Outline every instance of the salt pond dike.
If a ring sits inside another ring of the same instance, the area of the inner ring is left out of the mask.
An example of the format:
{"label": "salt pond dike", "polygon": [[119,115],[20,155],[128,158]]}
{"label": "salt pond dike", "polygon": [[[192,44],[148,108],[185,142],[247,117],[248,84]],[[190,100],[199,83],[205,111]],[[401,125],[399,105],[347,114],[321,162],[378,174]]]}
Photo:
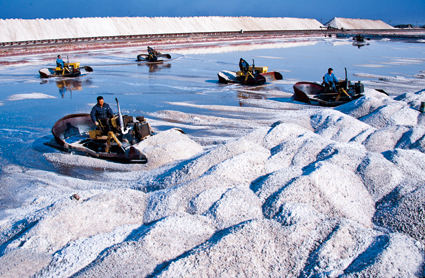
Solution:
{"label": "salt pond dike", "polygon": [[[328,109],[304,106],[302,110],[282,110],[287,103],[266,102],[262,108],[246,107],[257,116],[233,122],[216,117],[178,114],[180,120],[205,128],[212,122],[227,126],[251,127],[239,137],[205,150],[191,138],[175,130],[161,132],[138,147],[154,158],[146,166],[133,166],[130,172],[120,172],[120,166],[94,159],[56,153],[46,154],[46,158],[53,163],[109,169],[100,181],[74,178],[53,173],[10,165],[2,169],[2,183],[14,188],[25,188],[25,192],[13,191],[10,196],[24,205],[6,210],[7,216],[1,220],[0,277],[146,277],[364,277],[420,277],[424,275],[425,207],[425,115],[417,110],[417,104],[425,100],[425,91],[390,97],[373,90],[367,90],[364,97],[334,109]],[[157,117],[175,116],[172,111],[156,112]],[[69,198],[74,192],[81,196],[80,201]]]}

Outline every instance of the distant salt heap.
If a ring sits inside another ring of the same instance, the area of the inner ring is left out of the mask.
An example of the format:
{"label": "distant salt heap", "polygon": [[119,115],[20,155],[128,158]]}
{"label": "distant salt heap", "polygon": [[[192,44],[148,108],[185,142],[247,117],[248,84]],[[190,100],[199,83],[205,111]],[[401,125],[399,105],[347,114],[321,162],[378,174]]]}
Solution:
{"label": "distant salt heap", "polygon": [[212,16],[208,17],[118,17],[96,18],[76,18],[54,19],[35,19],[31,20],[19,19],[0,19],[0,42],[8,42],[52,39],[75,38],[130,35],[184,33],[205,32],[252,31],[297,30],[317,30],[321,28],[322,24],[315,19],[277,17],[273,18],[251,17],[227,17]]}
{"label": "distant salt heap", "polygon": [[344,18],[335,17],[332,20],[325,24],[327,26],[339,29],[353,30],[354,29],[378,29],[376,30],[383,29],[393,29],[395,28],[381,20],[360,19]]}
{"label": "distant salt heap", "polygon": [[[16,188],[21,185],[32,194],[25,206],[8,210],[9,216],[0,223],[0,277],[19,277],[31,275],[41,277],[166,277],[423,277],[425,233],[425,117],[415,107],[417,101],[425,101],[425,91],[402,95],[394,99],[374,90],[366,90],[366,96],[334,109],[305,108],[297,111],[265,109],[275,118],[246,135],[176,162],[167,167],[150,172],[114,173],[106,172],[104,182],[80,180],[45,171],[4,166],[1,183]],[[204,127],[214,121],[222,123],[218,117],[196,117],[197,124]],[[186,145],[197,145],[180,133],[180,140]],[[82,198],[78,201],[68,198],[77,191]],[[157,160],[168,153],[164,151],[155,153]],[[196,119],[189,114],[182,121]],[[261,122],[255,122],[257,117],[252,117],[251,126]],[[163,138],[152,142],[153,146],[162,142]],[[149,141],[142,148],[149,149]]]}

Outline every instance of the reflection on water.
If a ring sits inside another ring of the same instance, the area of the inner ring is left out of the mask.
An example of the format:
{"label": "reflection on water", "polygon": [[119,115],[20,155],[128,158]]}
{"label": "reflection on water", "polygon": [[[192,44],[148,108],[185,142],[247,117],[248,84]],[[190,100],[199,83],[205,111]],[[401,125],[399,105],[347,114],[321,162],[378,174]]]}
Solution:
{"label": "reflection on water", "polygon": [[267,97],[263,94],[261,94],[253,92],[242,91],[238,91],[238,94],[237,94],[239,101],[239,106],[244,106],[244,102],[241,100],[246,99],[267,99]]}
{"label": "reflection on water", "polygon": [[287,85],[279,83],[279,80],[274,82],[269,82],[265,85],[249,87],[245,86],[237,85],[241,87],[237,90],[237,95],[239,102],[239,106],[246,106],[247,104],[243,100],[251,99],[254,100],[278,99],[292,97],[292,88],[287,87]]}
{"label": "reflection on water", "polygon": [[238,98],[243,99],[266,99],[267,97],[263,94],[253,93],[255,92],[238,91]]}
{"label": "reflection on water", "polygon": [[149,72],[151,73],[156,72],[163,69],[167,68],[171,68],[171,64],[169,63],[138,63],[138,66],[147,66],[149,68]]}
{"label": "reflection on water", "polygon": [[[70,79],[65,79],[55,80],[56,87],[58,88],[61,98],[64,98],[67,93],[68,93],[70,98],[72,98],[72,92],[75,91],[82,91],[84,86],[90,86],[93,82],[89,79],[80,80],[79,78],[68,78]],[[48,80],[43,80],[40,84],[45,84],[49,82]]]}
{"label": "reflection on water", "polygon": [[67,91],[68,92],[69,92],[70,97],[72,97],[72,91],[74,90],[81,91],[82,89],[82,82],[79,80],[59,80],[61,81],[56,81],[56,85],[58,88],[61,96],[63,99]]}
{"label": "reflection on water", "polygon": [[361,47],[369,45],[369,43],[365,42],[360,42],[355,41],[352,45],[356,47],[361,48]]}

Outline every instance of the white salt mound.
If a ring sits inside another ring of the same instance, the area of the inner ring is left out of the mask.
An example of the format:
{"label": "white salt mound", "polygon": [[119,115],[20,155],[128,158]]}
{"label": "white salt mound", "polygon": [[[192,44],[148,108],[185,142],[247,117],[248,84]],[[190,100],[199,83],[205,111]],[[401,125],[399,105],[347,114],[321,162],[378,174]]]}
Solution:
{"label": "white salt mound", "polygon": [[0,28],[2,31],[0,35],[0,42],[8,42],[52,39],[75,38],[110,36],[151,34],[193,33],[202,32],[250,31],[299,30],[319,30],[322,24],[315,19],[277,17],[273,18],[257,17],[231,17],[210,16],[206,17],[118,17],[96,18],[75,18],[53,19],[0,19]]}
{"label": "white salt mound", "polygon": [[340,29],[393,29],[395,28],[381,20],[360,19],[346,18],[342,18],[336,17],[324,25]]}
{"label": "white salt mound", "polygon": [[138,149],[148,157],[148,162],[145,167],[149,169],[156,168],[180,160],[186,160],[202,152],[203,148],[197,143],[192,140],[177,129],[169,129],[171,130],[164,131],[149,137],[135,146]]}

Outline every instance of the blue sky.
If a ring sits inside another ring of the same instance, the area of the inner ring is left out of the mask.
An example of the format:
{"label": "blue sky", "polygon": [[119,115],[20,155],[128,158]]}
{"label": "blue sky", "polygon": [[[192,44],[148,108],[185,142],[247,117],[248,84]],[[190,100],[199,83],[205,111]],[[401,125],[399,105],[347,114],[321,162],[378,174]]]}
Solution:
{"label": "blue sky", "polygon": [[131,16],[208,16],[212,15],[227,16],[254,16],[277,17],[304,17],[315,18],[324,23],[335,16],[343,17],[381,19],[391,24],[408,23],[425,25],[425,0],[356,0],[351,1],[339,0],[295,0],[291,1],[281,0],[186,0],[179,1],[173,0],[146,1],[142,0],[73,0],[69,1],[59,0],[0,0],[0,18],[55,18],[78,17]]}

